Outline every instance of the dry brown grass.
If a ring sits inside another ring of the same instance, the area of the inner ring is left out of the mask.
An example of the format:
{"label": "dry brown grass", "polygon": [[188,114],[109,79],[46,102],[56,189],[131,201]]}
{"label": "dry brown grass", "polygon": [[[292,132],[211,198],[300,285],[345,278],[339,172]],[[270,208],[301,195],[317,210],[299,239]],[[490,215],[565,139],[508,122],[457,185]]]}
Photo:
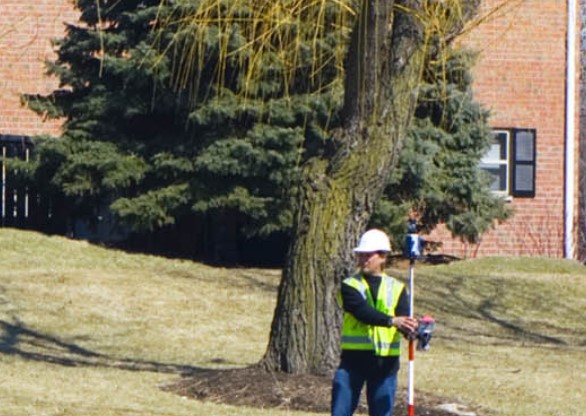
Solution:
{"label": "dry brown grass", "polygon": [[274,306],[274,297],[279,277],[278,271],[270,270],[212,268],[191,262],[128,254],[58,237],[48,237],[35,233],[0,229],[2,253],[0,260],[0,393],[3,416],[68,415],[166,415],[268,415],[289,413],[208,404],[189,400],[161,391],[160,386],[176,378],[184,371],[205,368],[244,366],[258,361],[263,354]]}
{"label": "dry brown grass", "polygon": [[[0,229],[0,390],[2,416],[81,415],[111,416],[132,415],[302,415],[306,413],[233,407],[190,400],[162,391],[160,387],[176,381],[182,372],[204,368],[238,368],[258,361],[265,350],[280,272],[275,270],[214,268],[192,262],[123,253],[57,237],[48,237],[35,233]],[[442,266],[416,266],[417,313],[432,313],[440,324],[430,352],[416,355],[416,387],[418,392],[450,397],[512,416],[579,415],[586,406],[584,386],[586,379],[586,322],[583,318],[586,302],[586,268],[575,263],[543,259],[487,259]]]}
{"label": "dry brown grass", "polygon": [[487,258],[435,267],[416,266],[415,273],[417,296],[416,308],[421,314],[430,313],[438,319],[438,329],[430,352],[416,355],[416,385],[421,389],[441,396],[461,398],[505,415],[516,416],[566,416],[583,414],[586,407],[586,391],[580,388],[586,381],[586,321],[584,314],[586,307],[586,267],[570,261],[538,258],[524,259]]}

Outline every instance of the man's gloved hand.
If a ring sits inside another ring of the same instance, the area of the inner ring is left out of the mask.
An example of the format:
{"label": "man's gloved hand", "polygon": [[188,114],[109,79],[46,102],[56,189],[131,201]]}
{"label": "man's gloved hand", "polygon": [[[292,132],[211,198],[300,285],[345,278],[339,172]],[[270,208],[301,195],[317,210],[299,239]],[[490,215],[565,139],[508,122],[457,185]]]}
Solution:
{"label": "man's gloved hand", "polygon": [[396,327],[398,331],[407,337],[412,336],[412,334],[416,334],[419,323],[418,319],[411,318],[407,316],[398,316],[392,318],[392,326]]}

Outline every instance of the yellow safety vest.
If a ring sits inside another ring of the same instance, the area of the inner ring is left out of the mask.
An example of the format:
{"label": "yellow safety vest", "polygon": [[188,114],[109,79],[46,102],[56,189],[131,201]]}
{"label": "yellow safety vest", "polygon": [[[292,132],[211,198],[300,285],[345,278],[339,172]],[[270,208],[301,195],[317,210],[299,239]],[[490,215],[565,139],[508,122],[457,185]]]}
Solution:
{"label": "yellow safety vest", "polygon": [[[346,350],[357,350],[374,351],[376,356],[400,356],[400,335],[395,327],[387,327],[367,325],[359,321],[350,313],[344,311],[341,339],[341,349]],[[362,275],[357,274],[346,279],[342,283],[350,286],[358,291],[369,304],[378,310],[390,316],[395,316],[395,310],[404,284],[383,273],[378,291],[377,300],[375,305],[369,286]]]}

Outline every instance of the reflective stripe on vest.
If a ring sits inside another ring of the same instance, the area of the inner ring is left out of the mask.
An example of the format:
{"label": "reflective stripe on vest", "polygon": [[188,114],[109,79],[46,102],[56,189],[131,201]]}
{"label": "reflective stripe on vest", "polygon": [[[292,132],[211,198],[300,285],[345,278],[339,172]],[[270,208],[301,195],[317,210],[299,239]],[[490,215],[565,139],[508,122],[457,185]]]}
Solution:
{"label": "reflective stripe on vest", "polygon": [[[374,343],[373,339],[369,337],[357,336],[350,336],[342,335],[342,345],[347,344],[351,344],[357,346],[359,345],[365,348],[349,348],[351,349],[355,349],[372,350]],[[400,339],[395,342],[390,343],[378,342],[374,348],[376,352],[376,350],[391,349],[400,349]],[[344,349],[349,349],[348,347]]]}
{"label": "reflective stripe on vest", "polygon": [[[374,351],[376,356],[396,356],[400,355],[400,335],[394,327],[383,327],[367,325],[357,320],[352,314],[344,312],[342,330],[341,345],[342,349],[349,350],[357,350]],[[359,292],[369,305],[390,316],[394,316],[399,297],[404,287],[402,283],[385,274],[383,274],[379,288],[376,304],[373,299],[370,289],[364,278],[360,275],[353,276],[344,280],[342,284],[347,284]]]}

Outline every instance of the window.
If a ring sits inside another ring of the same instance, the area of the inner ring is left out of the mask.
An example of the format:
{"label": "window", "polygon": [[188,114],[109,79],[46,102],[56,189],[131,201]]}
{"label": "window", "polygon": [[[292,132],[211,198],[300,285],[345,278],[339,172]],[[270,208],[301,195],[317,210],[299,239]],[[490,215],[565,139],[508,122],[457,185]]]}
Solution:
{"label": "window", "polygon": [[494,131],[494,137],[489,150],[481,160],[480,167],[491,175],[492,179],[491,184],[491,190],[498,193],[509,194],[509,174],[508,176],[509,164],[508,159],[510,135],[509,131]]}
{"label": "window", "polygon": [[489,173],[492,177],[491,188],[494,192],[504,195],[516,197],[535,197],[536,140],[536,131],[532,129],[499,129],[494,131],[494,137],[489,150],[482,159],[479,167]]}

